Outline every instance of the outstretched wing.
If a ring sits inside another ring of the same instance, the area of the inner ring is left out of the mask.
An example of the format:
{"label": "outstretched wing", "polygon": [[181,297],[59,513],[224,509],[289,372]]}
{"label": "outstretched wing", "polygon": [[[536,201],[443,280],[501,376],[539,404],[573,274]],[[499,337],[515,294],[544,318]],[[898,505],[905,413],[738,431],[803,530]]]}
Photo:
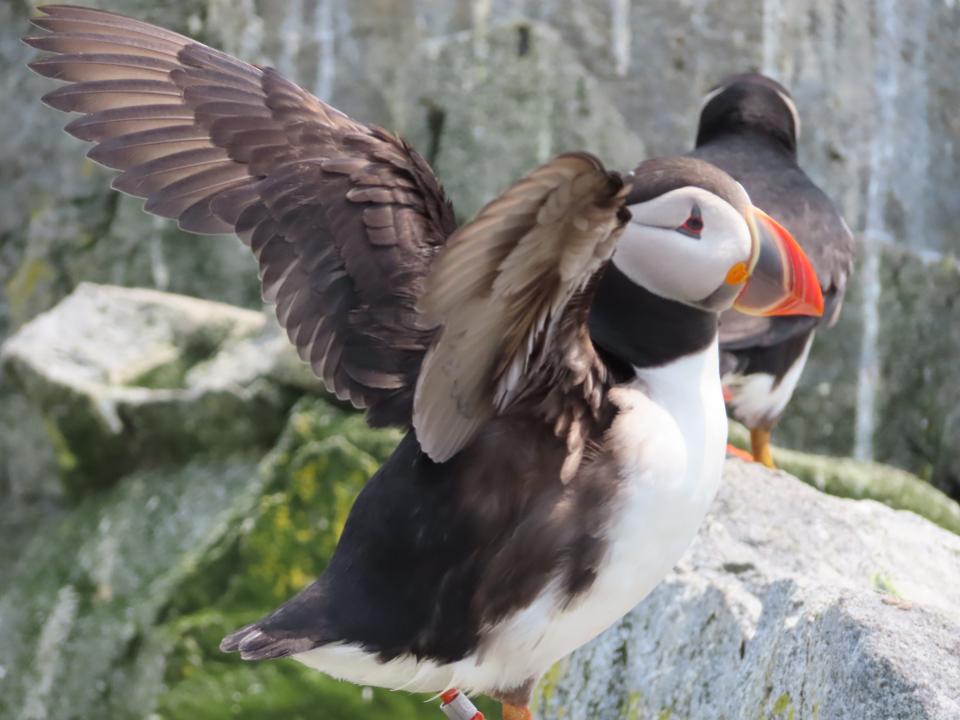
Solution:
{"label": "outstretched wing", "polygon": [[68,6],[44,6],[32,24],[48,32],[24,41],[54,55],[30,64],[38,74],[70,82],[43,98],[56,109],[83,114],[65,128],[76,137],[96,143],[88,157],[121,172],[112,185],[118,190],[146,199],[145,210],[177,221],[182,229],[196,233],[237,233],[257,256],[265,299],[276,303],[276,314],[301,356],[334,394],[368,410],[371,424],[409,424],[414,381],[433,333],[418,322],[416,306],[427,270],[438,248],[456,228],[452,210],[427,163],[400,139],[380,129],[358,123],[267,68],[255,67],[173,32],[109,12]]}
{"label": "outstretched wing", "polygon": [[527,411],[542,416],[568,444],[569,456],[563,471],[566,480],[576,469],[588,434],[584,425],[599,418],[607,373],[590,340],[586,324],[595,279],[610,256],[629,214],[622,202],[628,189],[618,174],[607,172],[597,159],[583,152],[560,156],[529,174],[481,210],[477,217],[454,234],[430,272],[420,305],[425,317],[443,327],[426,357],[417,384],[414,405],[414,426],[422,449],[437,462],[449,459],[468,443],[483,423],[496,414]]}

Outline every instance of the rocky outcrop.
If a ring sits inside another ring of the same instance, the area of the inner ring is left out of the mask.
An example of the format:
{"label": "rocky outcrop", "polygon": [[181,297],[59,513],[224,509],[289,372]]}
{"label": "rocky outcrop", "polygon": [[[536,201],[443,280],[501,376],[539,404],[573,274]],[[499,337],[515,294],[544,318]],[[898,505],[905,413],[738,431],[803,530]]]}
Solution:
{"label": "rocky outcrop", "polygon": [[[218,303],[142,289],[130,289],[84,283],[59,305],[25,325],[1,347],[0,360],[8,396],[19,391],[42,418],[42,433],[33,428],[21,428],[45,439],[67,484],[76,491],[108,485],[136,467],[177,464],[199,453],[220,455],[266,447],[276,438],[297,392],[291,385],[303,384],[307,369],[299,370],[284,337],[269,324],[264,314]],[[43,448],[22,444],[16,434],[1,440],[14,467],[27,469]]]}
{"label": "rocky outcrop", "polygon": [[259,720],[268,712],[298,718],[318,713],[334,720],[362,717],[374,720],[413,720],[426,706],[418,699],[398,694],[370,693],[323,677],[292,662],[250,665],[219,652],[217,644],[224,633],[263,614],[315,576],[327,561],[355,494],[397,440],[395,433],[370,431],[358,414],[341,411],[318,399],[298,405],[276,447],[258,464],[236,455],[193,460],[179,467],[133,472],[48,519],[24,547],[7,581],[0,583],[0,716],[3,720],[84,719],[141,720],[145,717],[199,720],[229,718]]}
{"label": "rocky outcrop", "polygon": [[874,502],[836,499],[803,485],[790,476],[736,460],[727,462],[724,484],[700,534],[674,572],[620,624],[555,668],[540,688],[540,717],[573,720],[614,720],[644,718],[701,720],[763,718],[777,719],[884,720],[891,718],[954,720],[960,713],[960,538],[909,513],[895,512]]}
{"label": "rocky outcrop", "polygon": [[[874,462],[806,453],[785,448],[775,448],[774,459],[777,466],[806,483],[828,494],[845,498],[874,500],[894,509],[911,511],[956,534],[960,534],[960,504],[918,477],[898,468]],[[730,421],[729,441],[744,450],[749,449],[749,433],[741,424]]]}

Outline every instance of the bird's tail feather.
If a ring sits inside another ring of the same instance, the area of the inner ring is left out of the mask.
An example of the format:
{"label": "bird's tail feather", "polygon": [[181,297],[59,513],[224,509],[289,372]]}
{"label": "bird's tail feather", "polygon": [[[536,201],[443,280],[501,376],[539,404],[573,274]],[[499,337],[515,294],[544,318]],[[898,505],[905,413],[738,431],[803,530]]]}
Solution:
{"label": "bird's tail feather", "polygon": [[305,637],[286,637],[266,631],[258,622],[239,629],[223,638],[220,644],[221,651],[228,652],[239,652],[243,660],[258,660],[284,657],[307,651],[317,644]]}

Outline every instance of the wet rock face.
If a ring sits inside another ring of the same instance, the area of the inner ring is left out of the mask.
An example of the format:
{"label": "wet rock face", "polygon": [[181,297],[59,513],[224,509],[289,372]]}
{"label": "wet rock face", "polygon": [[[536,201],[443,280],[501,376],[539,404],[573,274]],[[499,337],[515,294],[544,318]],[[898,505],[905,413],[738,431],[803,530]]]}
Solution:
{"label": "wet rock face", "polygon": [[[405,133],[434,164],[464,219],[522,172],[556,152],[591,149],[613,165],[628,169],[644,156],[685,151],[692,142],[701,96],[724,75],[753,68],[774,75],[793,90],[802,114],[801,162],[838,204],[865,248],[840,326],[816,342],[805,379],[777,435],[790,446],[895,462],[957,494],[949,446],[960,446],[954,409],[960,405],[955,383],[936,395],[890,390],[905,372],[906,387],[913,387],[916,371],[903,365],[902,330],[893,322],[907,305],[950,310],[960,294],[956,273],[938,272],[936,281],[901,286],[886,269],[890,253],[906,262],[960,250],[954,220],[960,213],[960,196],[952,179],[960,175],[960,91],[954,81],[960,62],[960,6],[950,2],[912,4],[861,0],[770,0],[737,12],[726,3],[634,3],[624,0],[402,2],[329,0],[315,2],[198,0],[172,5],[138,0],[89,1],[185,31],[251,61],[273,65],[346,112]],[[83,145],[59,132],[64,119],[36,102],[53,85],[22,70],[32,51],[17,42],[25,28],[30,3],[14,2],[0,6],[0,67],[8,109],[0,120],[0,278],[0,337],[54,304],[83,280],[156,287],[255,307],[259,293],[248,252],[234,238],[194,238],[139,212],[140,202],[108,192],[108,174],[82,158]],[[935,318],[913,316],[921,340],[938,335],[924,363],[936,377],[949,376],[948,359],[960,351],[951,333],[938,334]],[[905,419],[923,424],[922,438],[906,437]]]}
{"label": "wet rock face", "polygon": [[574,720],[617,720],[631,718],[826,718],[946,720],[960,715],[960,658],[955,650],[960,631],[960,539],[908,513],[899,513],[869,501],[838,500],[809,489],[788,476],[729,460],[720,494],[693,546],[672,574],[620,624],[555,668],[540,686],[540,717]]}

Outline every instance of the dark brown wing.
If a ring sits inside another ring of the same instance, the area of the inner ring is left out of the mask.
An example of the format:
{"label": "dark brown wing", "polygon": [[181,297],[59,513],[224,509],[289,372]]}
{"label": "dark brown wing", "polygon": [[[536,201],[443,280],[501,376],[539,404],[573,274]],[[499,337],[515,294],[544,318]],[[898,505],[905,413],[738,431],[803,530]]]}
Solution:
{"label": "dark brown wing", "polygon": [[477,217],[455,233],[431,270],[420,305],[426,318],[443,326],[423,365],[414,400],[414,426],[422,449],[436,461],[447,460],[468,444],[480,427],[495,414],[526,412],[541,416],[567,442],[569,454],[562,473],[566,480],[575,472],[589,434],[587,424],[600,417],[607,371],[591,343],[586,325],[594,279],[610,257],[629,214],[621,205],[628,189],[617,174],[607,172],[596,158],[584,153],[562,155],[526,176],[481,210]]}
{"label": "dark brown wing", "polygon": [[113,181],[115,189],[146,199],[145,210],[177,221],[182,229],[199,233],[236,233],[251,247],[259,262],[264,298],[275,303],[278,317],[301,355],[336,396],[368,409],[371,424],[409,424],[412,392],[422,358],[434,333],[420,326],[415,308],[431,258],[455,228],[452,210],[427,163],[400,139],[380,129],[359,124],[268,69],[257,68],[175,33],[109,12],[68,6],[45,6],[32,23],[47,32],[24,42],[55,55],[30,64],[38,74],[71,82],[44,97],[46,103],[60,110],[83,114],[65,128],[76,137],[96,143],[88,157],[123,172]]}

